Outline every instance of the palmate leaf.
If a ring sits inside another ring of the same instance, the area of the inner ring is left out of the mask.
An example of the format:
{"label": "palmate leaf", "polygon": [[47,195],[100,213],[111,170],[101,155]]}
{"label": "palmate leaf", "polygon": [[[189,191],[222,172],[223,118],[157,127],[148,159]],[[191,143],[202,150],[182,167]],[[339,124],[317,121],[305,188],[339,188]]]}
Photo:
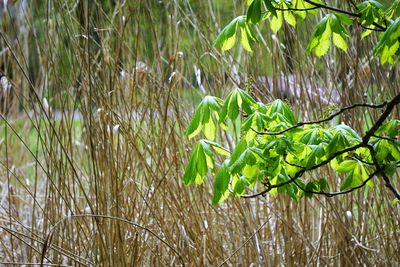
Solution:
{"label": "palmate leaf", "polygon": [[341,14],[328,14],[323,18],[317,26],[312,38],[307,47],[306,52],[309,53],[314,50],[315,55],[319,57],[324,56],[329,50],[332,39],[334,45],[343,51],[347,51],[348,46],[345,39],[348,38],[348,34],[344,26],[351,24],[351,19],[345,15]]}
{"label": "palmate leaf", "polygon": [[330,131],[337,132],[339,132],[344,135],[351,145],[357,144],[362,141],[362,139],[356,131],[347,125],[343,124],[340,124],[330,128]]}
{"label": "palmate leaf", "polygon": [[326,149],[327,154],[330,155],[334,154],[334,153],[343,149],[349,146],[350,146],[350,142],[347,139],[345,135],[340,132],[336,132],[334,135],[333,139],[331,140]]}
{"label": "palmate leaf", "polygon": [[228,50],[234,46],[236,39],[236,34],[238,25],[238,21],[243,18],[243,16],[239,16],[231,21],[220,33],[215,40],[213,45],[216,46],[222,46],[222,51],[224,51]]}
{"label": "palmate leaf", "polygon": [[[211,140],[215,140],[216,130],[216,122],[219,115],[219,111],[221,107],[222,100],[216,97],[210,96],[206,96],[198,106],[196,110],[192,120],[188,126],[185,131],[185,135],[190,139],[194,137],[200,133],[202,129],[206,137]],[[212,115],[213,112],[216,118],[215,119]]]}
{"label": "palmate leaf", "polygon": [[279,114],[283,116],[277,116],[277,118],[281,121],[285,121],[289,123],[290,125],[294,125],[298,122],[297,121],[292,110],[291,109],[288,105],[288,104],[283,101],[279,99],[277,99],[270,104],[267,110],[267,111],[266,115],[271,117],[275,114]]}
{"label": "palmate leaf", "polygon": [[240,28],[240,39],[244,49],[250,52],[252,51],[250,43],[252,41],[257,42],[257,39],[253,31],[249,25],[246,20],[246,16],[239,16],[232,20],[220,33],[215,40],[213,45],[216,47],[221,47],[221,51],[224,52],[231,49],[236,43],[237,37],[238,28]]}
{"label": "palmate leaf", "polygon": [[383,64],[387,63],[387,62],[392,64],[394,61],[394,56],[395,56],[397,52],[399,47],[400,27],[400,17],[399,17],[392,23],[390,25],[383,34],[380,38],[378,43],[377,44],[374,49],[375,54],[379,56],[381,60],[382,65]]}
{"label": "palmate leaf", "polygon": [[[368,174],[364,166],[360,163],[356,164],[355,164],[353,169],[349,172],[345,179],[342,183],[340,187],[341,192],[342,191],[351,188],[353,188],[359,185],[368,178]],[[374,182],[370,181],[366,183],[368,187],[373,187],[373,183]],[[346,163],[346,165],[352,165],[351,161],[350,163]]]}
{"label": "palmate leaf", "polygon": [[232,90],[225,100],[220,114],[220,122],[224,121],[228,116],[233,122],[239,117],[240,108],[242,108],[249,114],[253,113],[253,107],[254,109],[258,106],[256,102],[248,93],[241,89],[237,88],[237,89]]}
{"label": "palmate leaf", "polygon": [[400,120],[393,120],[380,126],[376,132],[376,134],[385,134],[389,137],[391,138],[395,138],[399,135],[400,127]]}
{"label": "palmate leaf", "polygon": [[[329,15],[326,15],[317,25],[315,30],[309,43],[306,49],[306,52],[309,53],[318,47],[320,43],[324,33],[326,32],[328,24]],[[329,31],[328,29],[328,35],[330,32]]]}
{"label": "palmate leaf", "polygon": [[206,176],[209,168],[213,166],[214,158],[210,147],[205,140],[200,140],[196,145],[192,152],[190,160],[185,170],[184,176],[183,176],[182,180],[185,184],[189,185],[194,183],[198,185],[203,183]]}

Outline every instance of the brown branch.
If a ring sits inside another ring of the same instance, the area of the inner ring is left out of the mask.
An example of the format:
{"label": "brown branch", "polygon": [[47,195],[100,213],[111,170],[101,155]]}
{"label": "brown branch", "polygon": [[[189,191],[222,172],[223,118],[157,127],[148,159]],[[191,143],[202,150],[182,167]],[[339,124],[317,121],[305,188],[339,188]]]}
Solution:
{"label": "brown branch", "polygon": [[395,196],[399,201],[400,199],[400,193],[391,183],[389,178],[382,167],[379,163],[375,155],[375,151],[372,145],[367,145],[367,147],[369,150],[372,156],[372,159],[377,170],[378,171],[380,172],[385,183],[385,185]]}
{"label": "brown branch", "polygon": [[350,110],[358,107],[362,107],[373,108],[377,109],[385,107],[388,103],[385,101],[384,103],[378,104],[358,103],[353,105],[341,108],[340,110],[335,113],[332,114],[326,118],[314,121],[300,122],[286,129],[280,131],[274,132],[266,132],[258,131],[252,128],[252,130],[258,134],[263,135],[280,135],[284,133],[303,126],[306,125],[319,124],[330,121],[337,116],[348,110]]}
{"label": "brown branch", "polygon": [[[341,9],[323,4],[319,3],[309,0],[303,0],[306,2],[316,7],[325,9],[339,13],[345,14],[356,18],[361,18],[361,13],[356,13]],[[387,27],[385,27],[375,22],[372,24],[379,29],[381,31],[385,31]],[[372,29],[370,30],[379,31],[376,29]]]}
{"label": "brown branch", "polygon": [[[302,176],[306,171],[310,171],[321,167],[327,164],[335,158],[345,153],[350,152],[362,147],[368,148],[370,152],[376,169],[372,174],[382,174],[386,186],[392,191],[396,198],[400,200],[400,193],[396,190],[383,170],[375,156],[375,152],[372,146],[368,143],[371,137],[374,136],[375,132],[383,123],[391,113],[396,105],[400,104],[400,93],[388,102],[383,102],[382,107],[386,105],[386,108],[378,119],[370,129],[366,133],[362,139],[362,142],[344,149],[336,152],[329,157],[325,160],[313,166],[308,168],[304,168],[300,170],[292,177],[288,180],[284,182],[278,184],[272,185],[268,185],[265,190],[255,194],[240,196],[243,198],[252,198],[264,195],[271,190],[291,183],[295,183],[298,186],[295,180]],[[283,131],[285,132],[301,126],[305,124],[299,125],[300,123],[296,125],[289,128]],[[353,191],[364,186],[367,182],[360,184],[360,187],[355,187],[355,189],[349,189]],[[338,195],[339,193],[333,192],[332,195]],[[373,179],[371,175],[367,180]],[[277,135],[278,131],[272,134]],[[320,192],[321,195],[324,192]]]}
{"label": "brown branch", "polygon": [[303,192],[308,193],[327,196],[327,197],[331,197],[339,195],[347,194],[352,192],[365,186],[373,177],[379,173],[378,169],[377,171],[376,169],[374,172],[369,175],[367,179],[366,179],[360,184],[347,190],[343,191],[331,192],[317,191],[307,190],[300,185],[295,181],[294,182],[298,188],[300,188]]}

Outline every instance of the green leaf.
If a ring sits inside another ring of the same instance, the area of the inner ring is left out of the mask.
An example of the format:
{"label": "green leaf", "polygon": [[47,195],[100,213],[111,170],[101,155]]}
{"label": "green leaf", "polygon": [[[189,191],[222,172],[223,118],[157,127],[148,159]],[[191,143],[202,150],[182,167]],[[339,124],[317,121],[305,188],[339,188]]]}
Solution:
{"label": "green leaf", "polygon": [[241,89],[237,89],[240,97],[242,101],[241,102],[241,107],[245,110],[247,114],[252,114],[253,112],[252,106],[254,108],[258,107],[257,106],[257,102],[252,98],[254,97],[251,96],[245,91]]}
{"label": "green leaf", "polygon": [[264,0],[264,2],[268,11],[274,16],[276,17],[277,16],[277,12],[275,6],[271,3],[275,1],[271,0]]}
{"label": "green leaf", "polygon": [[318,189],[318,185],[313,181],[309,181],[311,182],[308,182],[305,188],[305,192],[304,193],[307,198],[312,198],[313,194],[313,192],[317,192],[319,191]]}
{"label": "green leaf", "polygon": [[262,0],[254,0],[250,5],[248,8],[247,13],[246,19],[254,24],[256,24],[261,20],[262,10],[261,11],[262,4]]}
{"label": "green leaf", "polygon": [[246,28],[241,28],[241,35],[240,33],[241,39],[241,43],[244,49],[249,52],[252,52],[252,49],[250,44],[248,35],[247,34]]}
{"label": "green leaf", "polygon": [[216,116],[218,116],[218,112],[221,106],[220,102],[222,102],[222,100],[216,97],[206,96],[198,106],[191,122],[185,131],[185,135],[190,139],[199,134],[201,130],[203,125],[205,126],[204,132],[207,138],[215,138],[216,126],[211,115],[212,110],[217,113]]}
{"label": "green leaf", "polygon": [[224,156],[229,156],[230,154],[229,150],[225,148],[221,145],[215,142],[214,142],[207,140],[203,140],[203,141],[211,146],[215,151],[216,152],[221,155]]}
{"label": "green leaf", "polygon": [[283,116],[279,117],[278,115],[278,119],[282,122],[286,122],[291,125],[287,126],[295,125],[297,122],[293,112],[289,106],[283,101],[279,99],[276,100],[270,104],[266,115],[271,117],[276,114],[279,114]]}
{"label": "green leaf", "polygon": [[350,172],[342,183],[340,187],[341,192],[342,191],[347,189],[351,187],[352,187],[353,184],[355,184],[353,180],[354,180],[354,175],[353,177],[354,171],[353,171],[351,172]]}
{"label": "green leaf", "polygon": [[195,180],[197,175],[196,165],[197,161],[197,155],[198,145],[196,145],[196,146],[192,153],[191,158],[185,170],[184,176],[183,176],[182,180],[184,184],[188,185],[192,184]]}
{"label": "green leaf", "polygon": [[234,187],[233,190],[234,194],[238,196],[242,195],[244,192],[245,187],[249,184],[248,180],[243,176],[241,176],[236,182]]}
{"label": "green leaf", "polygon": [[185,184],[189,185],[193,183],[198,185],[203,183],[208,171],[208,167],[213,167],[214,163],[213,155],[210,147],[208,143],[204,140],[200,140],[196,145],[192,152],[191,158],[185,170],[184,175],[182,179]]}
{"label": "green leaf", "polygon": [[281,12],[280,10],[278,13],[277,11],[277,15],[272,17],[270,23],[270,27],[273,32],[276,33],[281,29],[283,22],[282,10]]}
{"label": "green leaf", "polygon": [[201,123],[200,123],[202,115],[202,103],[200,103],[197,108],[192,120],[191,121],[189,125],[186,129],[185,131],[185,135],[190,139],[197,135],[198,135],[201,130]]}
{"label": "green leaf", "polygon": [[243,139],[239,141],[239,142],[236,146],[233,152],[230,160],[229,165],[230,166],[235,162],[246,149],[247,147],[247,143],[245,139]]}
{"label": "green leaf", "polygon": [[236,41],[236,34],[231,37],[225,39],[222,45],[221,50],[223,52],[224,52],[231,49],[235,45]]}
{"label": "green leaf", "polygon": [[[353,188],[359,185],[368,178],[368,175],[364,167],[360,164],[355,164],[353,169],[349,172],[347,176],[340,186],[340,190],[342,191],[351,188]],[[372,187],[373,183],[371,181],[367,183],[367,186]]]}
{"label": "green leaf", "polygon": [[330,22],[331,15],[326,15],[319,23],[316,27],[310,42],[309,43],[306,49],[306,52],[309,53],[313,50],[317,56],[320,57],[324,55],[328,52],[330,45],[330,40],[332,32],[331,30],[329,20]]}
{"label": "green leaf", "polygon": [[293,200],[297,201],[298,199],[298,189],[296,185],[294,184],[287,184],[285,190],[286,188],[286,192]]}
{"label": "green leaf", "polygon": [[[296,20],[293,14],[293,12],[289,11],[287,11],[283,13],[284,18],[286,22],[290,25],[295,28],[296,26]],[[285,6],[284,4],[284,9],[285,7],[287,8],[286,4]]]}
{"label": "green leaf", "polygon": [[224,201],[229,194],[228,188],[229,186],[230,179],[230,175],[227,166],[227,162],[226,162],[221,165],[221,166],[215,177],[214,186],[214,192],[212,200],[212,204],[215,205]]}
{"label": "green leaf", "polygon": [[400,120],[393,120],[380,126],[376,132],[378,134],[384,134],[389,137],[394,139],[395,137],[399,135],[400,124]]}
{"label": "green leaf", "polygon": [[232,90],[225,100],[220,115],[220,122],[224,121],[227,115],[233,122],[239,115],[238,94],[236,88],[235,90]]}
{"label": "green leaf", "polygon": [[326,29],[328,22],[329,17],[327,14],[317,25],[315,29],[311,39],[306,49],[306,52],[309,53],[317,46],[322,36]]}
{"label": "green leaf", "polygon": [[204,124],[204,134],[207,139],[211,140],[215,140],[216,134],[216,126],[214,121],[213,118],[210,117],[208,121]]}
{"label": "green leaf", "polygon": [[242,171],[243,175],[249,178],[252,178],[256,176],[258,172],[258,166],[256,165],[250,165],[246,164],[243,169]]}
{"label": "green leaf", "polygon": [[346,42],[345,39],[342,37],[343,36],[337,33],[333,33],[332,37],[334,45],[339,48],[343,50],[343,51],[347,51],[347,50],[348,47]]}
{"label": "green leaf", "polygon": [[346,125],[342,124],[330,128],[330,132],[334,134],[337,132],[339,132],[343,135],[344,135],[349,144],[352,145],[357,144],[362,141],[361,137],[357,134],[357,132],[350,127]]}
{"label": "green leaf", "polygon": [[[197,155],[197,161],[196,168],[197,172],[202,178],[206,176],[208,168],[206,156],[203,146],[200,143]],[[196,181],[196,182],[198,185],[200,181]]]}
{"label": "green leaf", "polygon": [[332,155],[337,152],[346,148],[350,146],[350,144],[345,135],[340,132],[336,132],[334,135],[333,139],[330,142],[326,149],[328,156]]}
{"label": "green leaf", "polygon": [[243,27],[245,26],[244,17],[245,16],[239,16],[231,21],[220,33],[215,40],[213,45],[216,46],[221,46],[221,51],[223,52],[228,50],[232,48],[234,45],[236,41],[237,27],[238,29],[239,24],[243,25]]}
{"label": "green leaf", "polygon": [[400,17],[399,17],[388,27],[381,37],[374,49],[375,54],[379,56],[380,56],[381,62],[383,64],[387,63],[385,62],[393,63],[393,57],[397,52],[399,46],[399,42],[398,38],[400,37]]}
{"label": "green leaf", "polygon": [[340,173],[347,173],[355,169],[358,164],[358,162],[354,160],[346,160],[342,162],[335,168],[335,172],[336,171]]}
{"label": "green leaf", "polygon": [[220,114],[220,122],[224,121],[227,116],[233,121],[234,121],[238,118],[239,114],[239,108],[243,108],[248,114],[252,114],[253,112],[252,108],[250,107],[257,107],[257,103],[256,102],[248,93],[238,88],[233,90],[232,90],[225,100]]}
{"label": "green leaf", "polygon": [[324,191],[325,189],[329,189],[329,185],[327,180],[324,178],[323,178],[319,180],[318,183],[318,184],[320,191]]}

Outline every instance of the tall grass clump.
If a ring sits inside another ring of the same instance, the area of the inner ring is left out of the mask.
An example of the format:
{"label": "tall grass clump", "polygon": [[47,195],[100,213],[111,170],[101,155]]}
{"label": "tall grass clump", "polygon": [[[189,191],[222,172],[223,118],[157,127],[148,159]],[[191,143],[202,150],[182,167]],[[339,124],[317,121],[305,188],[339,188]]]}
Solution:
{"label": "tall grass clump", "polygon": [[[212,46],[213,39],[233,14],[242,14],[245,8],[243,1],[66,1],[18,1],[2,13],[0,36],[0,70],[11,86],[7,91],[2,83],[0,119],[0,265],[10,266],[42,264],[46,266],[245,266],[364,265],[395,266],[400,260],[399,208],[393,205],[384,185],[378,184],[372,189],[334,198],[319,197],[294,202],[283,196],[252,199],[232,199],[217,208],[211,205],[212,183],[200,188],[182,186],[181,180],[190,152],[191,142],[182,134],[200,98],[206,94],[225,95],[233,87],[251,87],[256,98],[265,101],[286,97],[298,115],[313,119],[320,117],[332,105],[348,105],[362,99],[378,103],[398,93],[398,69],[379,66],[371,54],[372,43],[353,41],[347,54],[333,53],[324,59],[309,57],[303,53],[310,27],[294,29],[287,27],[284,33],[274,37],[268,28],[259,28],[260,46],[253,54],[246,53],[239,47],[228,53],[222,54]],[[379,115],[371,111],[360,114],[347,113],[343,120],[361,132]],[[330,173],[320,173],[331,180],[338,179]],[[356,36],[361,30],[355,27],[353,31]]]}

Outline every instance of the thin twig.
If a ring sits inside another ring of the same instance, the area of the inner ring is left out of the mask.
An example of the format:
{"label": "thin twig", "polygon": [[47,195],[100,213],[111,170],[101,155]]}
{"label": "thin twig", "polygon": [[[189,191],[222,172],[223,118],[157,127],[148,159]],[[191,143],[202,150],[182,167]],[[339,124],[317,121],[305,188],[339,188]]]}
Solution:
{"label": "thin twig", "polygon": [[56,228],[61,225],[61,223],[69,219],[83,218],[87,217],[92,218],[100,218],[113,220],[125,223],[146,231],[148,232],[164,244],[170,249],[178,256],[181,261],[183,266],[185,266],[185,263],[183,258],[180,254],[172,245],[167,242],[153,231],[150,229],[146,227],[126,219],[112,216],[96,214],[75,214],[77,215],[73,215],[67,216],[55,223],[53,227],[52,227],[45,240],[45,245],[43,246],[44,248],[42,252],[42,257],[45,256],[47,244],[49,243],[52,238],[54,232]]}
{"label": "thin twig", "polygon": [[265,135],[280,135],[284,133],[303,126],[306,125],[320,124],[326,122],[330,121],[337,116],[348,110],[350,110],[358,107],[362,107],[373,108],[377,109],[385,107],[388,103],[385,101],[384,103],[378,104],[358,103],[353,105],[342,108],[338,111],[323,119],[312,121],[300,122],[286,129],[280,131],[274,132],[268,132],[258,131],[252,128],[252,130],[258,134]]}
{"label": "thin twig", "polygon": [[233,253],[220,264],[219,263],[219,267],[220,267],[227,263],[228,260],[232,257],[242,248],[260,231],[266,224],[270,219],[270,218],[264,222],[252,235],[241,244],[238,248],[233,251]]}
{"label": "thin twig", "polygon": [[[293,177],[286,181],[278,184],[273,185],[269,185],[262,191],[255,194],[249,195],[244,195],[240,197],[245,198],[252,198],[264,195],[271,190],[288,184],[293,183],[298,184],[294,181],[302,176],[306,171],[314,170],[323,166],[327,164],[335,158],[345,153],[349,152],[354,151],[359,148],[364,147],[369,149],[376,168],[376,171],[372,174],[378,174],[378,173],[382,175],[386,186],[392,191],[396,198],[400,200],[400,193],[394,187],[378,162],[375,156],[375,152],[372,146],[368,143],[370,139],[374,135],[376,131],[383,123],[391,113],[396,105],[400,104],[400,93],[388,102],[381,103],[381,107],[384,107],[386,104],[386,108],[378,119],[370,129],[366,133],[362,139],[363,140],[359,143],[344,149],[336,152],[329,157],[325,160],[311,167],[307,168],[303,168],[296,173]],[[304,121],[283,131],[277,132],[273,132],[272,135],[277,135],[290,130],[304,125]],[[349,189],[352,190],[346,193],[348,193],[363,186],[368,182],[364,181],[359,187],[355,187],[355,189]],[[324,120],[320,120],[319,124],[325,121]],[[372,179],[372,175],[366,180]],[[266,134],[268,133],[262,132],[259,134]],[[339,112],[343,112],[342,108]],[[352,107],[351,105],[348,109]],[[336,114],[331,115],[330,117]]]}

